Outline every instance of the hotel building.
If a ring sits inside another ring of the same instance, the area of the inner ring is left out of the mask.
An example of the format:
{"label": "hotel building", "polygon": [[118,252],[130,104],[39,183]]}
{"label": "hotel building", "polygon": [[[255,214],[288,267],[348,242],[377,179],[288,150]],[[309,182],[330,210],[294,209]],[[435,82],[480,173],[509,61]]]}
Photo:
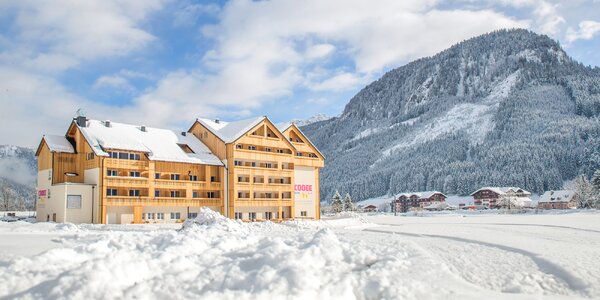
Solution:
{"label": "hotel building", "polygon": [[65,135],[45,135],[36,152],[38,159],[37,221],[116,224],[178,222],[196,215],[201,207],[208,207],[228,217],[246,220],[282,220],[294,218],[319,219],[319,170],[324,166],[324,157],[294,124],[285,126],[281,131],[266,117],[227,123],[198,119],[187,132],[175,132],[170,130],[76,117],[71,123]]}

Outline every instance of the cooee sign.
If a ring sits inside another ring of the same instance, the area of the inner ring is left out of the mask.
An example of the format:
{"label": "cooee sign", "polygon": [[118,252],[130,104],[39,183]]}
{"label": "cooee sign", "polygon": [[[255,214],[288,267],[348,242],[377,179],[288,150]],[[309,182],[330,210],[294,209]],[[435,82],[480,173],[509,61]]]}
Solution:
{"label": "cooee sign", "polygon": [[312,192],[312,185],[296,184],[295,187],[295,191],[298,192]]}

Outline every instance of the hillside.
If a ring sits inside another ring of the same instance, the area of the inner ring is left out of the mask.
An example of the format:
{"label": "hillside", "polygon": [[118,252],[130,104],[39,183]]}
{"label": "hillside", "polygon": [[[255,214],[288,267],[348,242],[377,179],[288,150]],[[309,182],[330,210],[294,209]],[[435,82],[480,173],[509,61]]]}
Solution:
{"label": "hillside", "polygon": [[581,174],[589,175],[600,166],[600,69],[585,67],[568,56],[558,43],[546,36],[523,30],[501,30],[464,41],[434,56],[420,59],[386,73],[383,77],[367,86],[351,99],[339,117],[303,126],[303,130],[328,158],[322,173],[322,195],[327,198],[337,189],[350,192],[357,200],[405,191],[440,190],[449,194],[467,194],[484,185],[516,185],[535,192],[560,188],[563,182]]}
{"label": "hillside", "polygon": [[[9,145],[0,145],[0,192],[5,187],[10,191],[13,205],[13,209],[22,209],[19,207],[14,207],[14,205],[19,206],[24,205],[30,209],[34,207],[36,178],[37,174],[37,162],[34,150],[29,148],[25,148]],[[3,198],[3,192],[0,193],[0,198]]]}

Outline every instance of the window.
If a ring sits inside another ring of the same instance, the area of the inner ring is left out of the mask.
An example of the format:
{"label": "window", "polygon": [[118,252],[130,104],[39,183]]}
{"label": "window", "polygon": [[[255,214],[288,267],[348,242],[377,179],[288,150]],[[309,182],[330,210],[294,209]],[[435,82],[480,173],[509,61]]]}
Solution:
{"label": "window", "polygon": [[132,197],[136,197],[140,196],[140,190],[134,189],[136,190],[129,190],[129,196]]}
{"label": "window", "polygon": [[86,156],[86,160],[93,160],[94,158],[94,153],[87,153]]}
{"label": "window", "polygon": [[159,190],[155,190],[154,195],[156,197],[160,197],[160,191]]}
{"label": "window", "polygon": [[197,191],[193,191],[192,193],[192,197],[194,198],[198,198],[199,197],[199,193]]}
{"label": "window", "polygon": [[118,176],[117,170],[107,170],[107,176]]}
{"label": "window", "polygon": [[207,192],[207,198],[215,198],[215,192]]}
{"label": "window", "polygon": [[301,215],[302,217],[306,217],[307,215],[307,211],[301,211]]}
{"label": "window", "polygon": [[265,212],[265,219],[267,220],[271,220],[272,218],[272,212]]}
{"label": "window", "polygon": [[256,150],[256,146],[251,145],[247,147],[249,148],[247,149],[252,150]]}
{"label": "window", "polygon": [[113,189],[109,188],[108,190],[107,188],[107,194],[105,195],[110,196],[117,196],[118,194],[117,189]]}
{"label": "window", "polygon": [[249,219],[252,220],[256,220],[256,212],[250,212],[249,215]]}
{"label": "window", "polygon": [[198,176],[196,175],[189,175],[189,180],[192,181],[198,181]]}
{"label": "window", "polygon": [[299,156],[303,156],[301,152],[297,152],[297,154],[295,155]]}
{"label": "window", "polygon": [[67,204],[66,202],[67,207],[65,208],[70,209],[81,209],[81,195],[67,195]]}
{"label": "window", "polygon": [[236,149],[243,149],[243,145],[241,144],[236,144]]}
{"label": "window", "polygon": [[155,173],[155,179],[160,179],[161,178],[161,174],[159,173]]}
{"label": "window", "polygon": [[146,218],[146,214],[144,213],[141,214],[143,220],[147,219]]}
{"label": "window", "polygon": [[127,153],[121,152],[119,153],[118,154],[118,158],[121,159],[129,159],[129,154]]}
{"label": "window", "polygon": [[129,159],[132,160],[140,160],[141,158],[140,154],[134,153],[129,153]]}
{"label": "window", "polygon": [[284,150],[282,149],[277,149],[277,153],[281,153],[279,154],[284,153]]}
{"label": "window", "polygon": [[236,161],[238,160],[234,161],[234,165],[237,166],[242,166],[242,162],[240,161]]}
{"label": "window", "polygon": [[254,167],[256,167],[256,162],[251,162],[251,166]]}
{"label": "window", "polygon": [[151,220],[154,219],[155,219],[155,214],[153,213],[147,213],[147,219]]}
{"label": "window", "polygon": [[270,163],[266,163],[265,166],[267,168],[272,168],[272,164]]}
{"label": "window", "polygon": [[265,148],[265,151],[268,152],[272,152],[272,149],[270,148]]}
{"label": "window", "polygon": [[131,171],[129,176],[132,177],[140,177],[140,172],[138,171]]}
{"label": "window", "polygon": [[194,213],[190,212],[189,214],[188,212],[188,217],[189,219],[193,219],[197,217],[198,213]]}
{"label": "window", "polygon": [[282,211],[281,218],[282,219],[286,218],[285,217],[285,212]]}
{"label": "window", "polygon": [[180,213],[181,212],[171,212],[170,215],[170,219],[175,220],[179,220],[181,218]]}
{"label": "window", "polygon": [[160,212],[155,214],[157,215],[156,216],[158,220],[164,220],[164,213]]}
{"label": "window", "polygon": [[175,198],[180,197],[180,191],[170,191],[170,197],[171,197]]}
{"label": "window", "polygon": [[117,152],[107,152],[107,154],[108,154],[110,158],[114,158],[115,159],[119,158],[119,153]]}
{"label": "window", "polygon": [[171,180],[180,180],[180,175],[178,174],[171,174],[170,177]]}
{"label": "window", "polygon": [[242,219],[242,213],[240,212],[235,212],[234,215],[234,219],[238,220]]}
{"label": "window", "polygon": [[210,181],[211,182],[216,182],[216,176],[211,176]]}

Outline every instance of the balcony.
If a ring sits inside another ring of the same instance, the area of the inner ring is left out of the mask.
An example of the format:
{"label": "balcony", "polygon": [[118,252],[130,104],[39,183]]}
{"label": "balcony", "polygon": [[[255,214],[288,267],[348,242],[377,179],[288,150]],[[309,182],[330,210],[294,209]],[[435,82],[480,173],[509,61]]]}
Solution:
{"label": "balcony", "polygon": [[223,200],[220,198],[190,198],[152,197],[154,198],[146,197],[137,197],[115,196],[107,196],[104,203],[108,206],[223,206]]}
{"label": "balcony", "polygon": [[167,188],[165,189],[173,188],[177,188],[184,189],[188,188],[195,189],[204,189],[208,188],[213,189],[221,189],[221,182],[212,182],[198,181],[178,180],[156,179],[155,182],[155,188]]}
{"label": "balcony", "polygon": [[129,177],[113,176],[109,176],[105,178],[105,185],[112,187],[147,187],[148,182],[148,178],[142,177]]}
{"label": "balcony", "polygon": [[134,170],[147,169],[149,165],[148,161],[134,160],[122,159],[110,158],[105,158],[105,166],[108,168],[115,168],[136,169]]}

